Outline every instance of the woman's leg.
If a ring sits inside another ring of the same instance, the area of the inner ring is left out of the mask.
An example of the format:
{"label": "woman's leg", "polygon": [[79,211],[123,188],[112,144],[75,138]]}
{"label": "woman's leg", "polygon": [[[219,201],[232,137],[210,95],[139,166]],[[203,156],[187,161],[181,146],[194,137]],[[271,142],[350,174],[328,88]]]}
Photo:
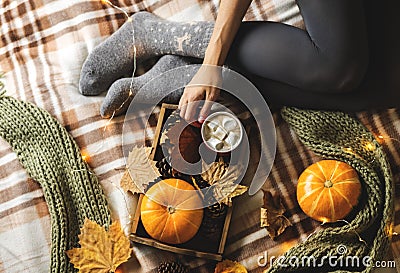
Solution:
{"label": "woman's leg", "polygon": [[305,90],[328,93],[333,93],[350,91],[357,87],[363,78],[368,62],[368,54],[365,16],[362,0],[297,0],[298,4],[306,26],[305,30],[279,23],[265,22],[249,22],[243,23],[233,44],[226,63],[247,74],[252,74],[267,79],[283,83],[288,86],[281,90],[287,90],[290,85],[300,89],[297,91]]}
{"label": "woman's leg", "polygon": [[[152,57],[166,55],[178,55],[188,57],[203,58],[205,50],[207,46],[214,27],[213,22],[175,22],[166,20],[147,12],[140,12],[133,15],[130,21],[128,21],[102,43],[95,47],[84,62],[81,72],[79,84],[80,92],[85,95],[97,95],[105,91],[117,80],[124,77],[132,76],[133,66],[134,52],[136,48],[136,62],[140,63]],[[135,42],[133,45],[133,36]]]}
{"label": "woman's leg", "polygon": [[[311,92],[335,93],[353,90],[361,81],[368,61],[365,22],[362,0],[299,0],[298,2],[306,27],[306,31],[280,23],[264,22],[243,22],[226,62],[246,75],[253,77],[256,84],[263,93],[274,101],[274,94],[280,98],[275,100],[285,104],[296,104],[293,98],[302,96],[302,92],[309,95],[311,105],[316,105],[321,98]],[[134,18],[136,44],[139,59],[145,59],[154,55],[172,54],[202,58],[214,25],[209,22],[187,23],[168,22],[148,13],[138,13]],[[86,61],[82,69],[80,85],[82,93],[90,95],[98,94],[108,89],[114,81],[132,72],[132,25],[128,21],[124,26],[93,51]]]}
{"label": "woman's leg", "polygon": [[373,89],[362,82],[361,87],[351,92],[341,93],[328,93],[309,91],[302,89],[283,83],[256,76],[248,76],[249,80],[257,87],[269,105],[274,107],[289,106],[308,109],[323,110],[329,110],[351,112],[361,111],[371,109],[383,108],[399,106],[399,100],[382,102],[381,96],[377,96]]}
{"label": "woman's leg", "polygon": [[[100,112],[102,117],[107,118],[113,116],[117,116],[126,112],[133,98],[138,102],[150,104],[159,101],[162,97],[162,102],[173,103],[178,103],[183,91],[178,89],[176,92],[169,93],[169,91],[174,89],[175,86],[177,86],[179,81],[182,82],[182,78],[172,79],[168,79],[168,81],[160,80],[156,81],[160,88],[154,88],[155,84],[149,84],[151,81],[167,71],[172,69],[193,63],[193,59],[174,55],[164,55],[152,67],[152,68],[142,75],[134,78],[122,78],[117,80],[111,85],[101,106]],[[140,94],[138,98],[138,91],[144,88]]]}

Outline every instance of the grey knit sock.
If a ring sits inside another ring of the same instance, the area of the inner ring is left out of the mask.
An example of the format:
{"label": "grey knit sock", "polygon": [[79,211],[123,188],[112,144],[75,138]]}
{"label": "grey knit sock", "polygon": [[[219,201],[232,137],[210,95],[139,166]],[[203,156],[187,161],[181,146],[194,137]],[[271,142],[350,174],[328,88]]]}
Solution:
{"label": "grey knit sock", "polygon": [[169,21],[147,12],[140,12],[132,15],[132,22],[128,21],[117,31],[97,47],[91,52],[83,65],[80,78],[79,86],[80,92],[84,95],[97,95],[107,90],[113,82],[122,77],[128,77],[132,74],[134,50],[132,34],[134,29],[137,62],[138,64],[151,57],[170,54],[199,58],[203,58],[207,46],[214,26],[214,22],[195,22],[185,23]]}
{"label": "grey knit sock", "polygon": [[[174,88],[184,82],[188,83],[194,74],[194,68],[189,67],[185,75],[185,79],[175,77],[172,79],[161,79],[156,82],[152,83],[151,80],[171,69],[190,64],[190,58],[172,55],[167,55],[160,58],[158,62],[147,72],[139,77],[131,78],[123,78],[114,82],[107,93],[100,110],[102,117],[107,118],[113,115],[117,116],[125,113],[132,100],[136,95],[140,88],[144,87],[145,89],[141,90],[140,97],[137,97],[137,102],[148,104],[158,103],[161,98],[161,102],[174,103],[178,102],[183,91],[182,89],[177,90],[170,94],[166,95],[169,90],[174,90]],[[130,91],[133,94],[129,95]],[[132,89],[130,88],[132,82]]]}

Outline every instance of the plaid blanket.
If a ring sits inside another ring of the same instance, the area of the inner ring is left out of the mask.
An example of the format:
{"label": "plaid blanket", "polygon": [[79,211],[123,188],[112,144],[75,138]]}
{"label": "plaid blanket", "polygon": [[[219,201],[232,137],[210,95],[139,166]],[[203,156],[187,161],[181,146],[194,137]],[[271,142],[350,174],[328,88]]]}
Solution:
{"label": "plaid blanket", "polygon": [[[109,200],[114,220],[119,218],[127,232],[130,226],[129,215],[134,212],[136,199],[123,193],[118,186],[125,163],[122,152],[122,134],[123,117],[114,118],[111,122],[100,118],[99,109],[103,97],[82,97],[78,91],[78,81],[81,66],[88,53],[98,44],[119,28],[125,21],[124,14],[98,0],[78,0],[62,1],[40,0],[3,0],[0,4],[0,71],[5,72],[8,95],[31,102],[47,110],[61,122],[75,139],[93,170],[98,175]],[[280,194],[291,221],[293,225],[274,241],[269,238],[265,229],[261,229],[259,212],[262,196],[261,192],[252,197],[244,196],[237,199],[225,252],[225,257],[242,262],[252,272],[264,272],[267,267],[258,266],[259,257],[268,253],[269,257],[281,254],[293,245],[306,239],[309,234],[322,227],[302,213],[296,201],[295,190],[298,177],[302,170],[318,158],[303,146],[279,115],[274,114],[278,139],[276,159],[271,173],[263,187]],[[50,219],[42,191],[38,184],[27,176],[8,144],[0,138],[0,272],[48,272],[50,252]],[[116,0],[112,2],[125,9],[130,14],[142,10],[147,10],[165,18],[176,21],[191,20],[215,20],[219,1],[191,0],[147,0],[129,1]],[[400,176],[400,111],[393,109],[387,111],[358,113],[357,117],[375,134],[383,136],[382,142],[387,152],[397,187]],[[214,262],[180,256],[135,244],[133,256],[123,268],[125,272],[153,272],[160,262],[179,259],[190,266],[193,272],[213,272]],[[277,21],[300,27],[304,26],[297,6],[293,0],[254,0],[244,20],[266,20]],[[151,126],[147,133],[147,143],[152,140],[158,114],[157,110],[149,122]],[[393,259],[400,257],[400,239],[395,235],[392,246]],[[396,220],[394,230],[400,232],[400,202],[396,202]]]}

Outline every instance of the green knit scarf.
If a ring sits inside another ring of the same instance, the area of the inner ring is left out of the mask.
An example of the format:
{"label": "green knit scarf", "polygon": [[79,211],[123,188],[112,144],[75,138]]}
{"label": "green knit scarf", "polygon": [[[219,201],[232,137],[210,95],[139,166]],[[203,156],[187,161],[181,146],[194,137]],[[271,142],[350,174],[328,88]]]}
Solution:
{"label": "green knit scarf", "polygon": [[50,272],[72,272],[76,271],[68,260],[65,251],[77,246],[79,230],[86,218],[96,221],[98,224],[108,226],[110,222],[110,214],[104,194],[96,176],[91,173],[87,164],[83,161],[78,147],[72,138],[61,124],[56,121],[49,113],[26,102],[19,101],[10,97],[6,97],[3,92],[0,96],[0,136],[9,142],[28,174],[42,186],[51,217],[52,237]]}
{"label": "green knit scarf", "polygon": [[[392,177],[388,163],[382,148],[371,133],[358,121],[346,114],[339,112],[332,112],[301,110],[294,108],[285,108],[281,111],[283,117],[297,134],[302,142],[314,152],[325,158],[338,160],[348,163],[357,171],[362,179],[365,197],[363,198],[354,218],[349,222],[340,222],[312,235],[309,239],[289,250],[285,255],[285,260],[280,260],[280,264],[274,263],[269,269],[268,273],[285,272],[298,272],[302,269],[309,272],[371,272],[372,266],[363,268],[362,258],[370,256],[372,262],[382,260],[387,252],[390,242],[390,234],[392,229],[394,212],[393,203]],[[323,266],[318,268],[310,268],[292,265],[295,258],[290,262],[291,257],[298,257],[301,262],[302,257],[315,257],[318,263],[326,256],[337,256],[338,260],[336,268],[326,259]],[[346,259],[350,256],[358,256],[361,268],[355,268],[351,261],[347,262],[348,267],[346,269]],[[338,252],[338,246],[345,246],[347,250],[343,258],[342,267],[339,258],[342,252]],[[286,268],[282,264],[292,264]]]}

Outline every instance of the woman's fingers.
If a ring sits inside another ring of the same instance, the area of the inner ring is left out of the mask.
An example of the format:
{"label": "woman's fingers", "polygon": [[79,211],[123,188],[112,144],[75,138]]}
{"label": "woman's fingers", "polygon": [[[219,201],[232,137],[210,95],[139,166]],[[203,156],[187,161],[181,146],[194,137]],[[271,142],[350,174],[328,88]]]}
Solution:
{"label": "woman's fingers", "polygon": [[[222,80],[220,68],[216,66],[202,65],[198,72],[197,72],[183,92],[181,99],[179,103],[180,115],[188,122],[198,121],[199,123],[203,122],[210,112],[213,102],[218,99],[220,92],[216,86],[219,86]],[[199,104],[203,104],[201,108]]]}
{"label": "woman's fingers", "polygon": [[198,121],[199,123],[203,123],[205,119],[206,119],[210,112],[211,108],[214,103],[218,98],[220,93],[219,89],[214,87],[210,87],[207,89],[209,89],[206,93],[206,98],[200,112],[198,116]]}
{"label": "woman's fingers", "polygon": [[192,122],[197,121],[200,123],[204,122],[204,121],[209,114],[212,106],[214,102],[218,99],[220,92],[218,88],[208,86],[204,87],[200,86],[194,87],[188,87],[185,89],[181,99],[179,103],[180,115],[183,118],[188,122]]}
{"label": "woman's fingers", "polygon": [[204,97],[205,91],[204,87],[200,86],[190,86],[185,88],[184,92],[186,100],[184,105],[182,105],[183,110],[184,108],[184,113],[181,113],[181,115],[186,121],[190,123],[196,121],[197,119],[198,111],[200,103],[200,102]]}
{"label": "woman's fingers", "polygon": [[196,101],[189,101],[187,105],[186,106],[185,116],[184,117],[187,122],[192,123],[196,121],[197,120],[197,116],[199,107],[200,101],[196,100],[198,101],[194,100]]}
{"label": "woman's fingers", "polygon": [[179,113],[182,118],[184,117],[186,109],[187,100],[185,94],[185,89],[179,101],[178,110],[179,108],[180,113]]}

